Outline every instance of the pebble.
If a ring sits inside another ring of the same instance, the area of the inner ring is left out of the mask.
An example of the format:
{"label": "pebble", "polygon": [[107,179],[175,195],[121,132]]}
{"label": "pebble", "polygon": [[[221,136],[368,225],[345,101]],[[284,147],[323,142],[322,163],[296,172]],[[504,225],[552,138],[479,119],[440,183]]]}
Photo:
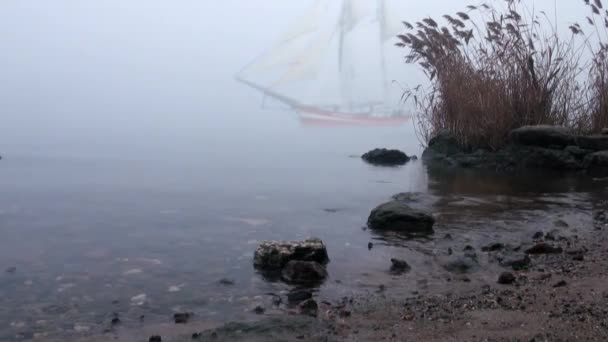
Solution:
{"label": "pebble", "polygon": [[174,319],[175,324],[186,324],[189,320],[191,318],[191,314],[189,313],[175,313],[173,317]]}

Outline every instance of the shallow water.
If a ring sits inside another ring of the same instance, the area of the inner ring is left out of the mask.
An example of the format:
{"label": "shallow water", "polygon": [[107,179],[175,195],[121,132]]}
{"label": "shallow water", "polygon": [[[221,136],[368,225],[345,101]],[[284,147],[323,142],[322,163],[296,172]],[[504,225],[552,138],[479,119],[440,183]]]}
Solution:
{"label": "shallow water", "polygon": [[[74,335],[103,332],[116,311],[125,325],[138,326],[142,314],[149,323],[167,321],[174,311],[194,311],[197,320],[224,321],[252,318],[251,308],[270,299],[263,294],[289,290],[287,285],[265,281],[252,267],[252,253],[259,242],[268,239],[302,239],[313,235],[326,241],[330,256],[329,279],[319,290],[319,297],[330,299],[353,293],[376,290],[381,284],[402,292],[415,291],[446,280],[441,268],[447,246],[457,249],[467,244],[478,246],[500,234],[503,241],[550,227],[559,216],[573,224],[590,225],[588,217],[570,216],[569,210],[590,209],[607,184],[601,182],[585,181],[581,178],[524,176],[512,177],[463,172],[428,172],[421,161],[398,168],[374,168],[351,156],[361,150],[328,148],[307,151],[297,150],[270,158],[262,155],[241,170],[222,165],[222,158],[210,163],[167,161],[153,163],[110,160],[45,159],[29,157],[10,157],[2,160],[0,208],[0,259],[2,268],[16,267],[16,272],[0,274],[2,336],[28,338],[37,333],[52,336]],[[432,209],[438,217],[437,232],[432,239],[408,240],[393,236],[379,235],[363,229],[369,210],[397,192],[422,192],[413,196],[413,204]],[[405,280],[390,276],[387,271],[390,257],[404,257],[414,268]],[[220,279],[230,279],[234,285],[222,285]],[[455,238],[447,243],[443,236],[448,233]],[[374,248],[368,251],[368,242],[374,242]]]}

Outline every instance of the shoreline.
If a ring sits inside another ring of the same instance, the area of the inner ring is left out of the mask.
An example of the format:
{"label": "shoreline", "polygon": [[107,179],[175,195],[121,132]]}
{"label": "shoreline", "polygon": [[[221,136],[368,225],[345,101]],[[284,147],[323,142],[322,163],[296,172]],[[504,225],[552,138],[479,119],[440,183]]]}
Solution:
{"label": "shoreline", "polygon": [[[118,341],[128,341],[123,336],[135,336],[146,342],[148,337],[141,334],[160,334],[165,341],[371,341],[379,340],[392,341],[414,340],[435,341],[484,341],[608,339],[608,324],[604,308],[608,303],[608,236],[605,203],[601,200],[584,202],[579,200],[541,210],[542,222],[520,218],[529,229],[515,234],[499,233],[493,235],[494,245],[504,244],[503,248],[490,248],[492,243],[465,245],[466,241],[452,241],[440,231],[435,238],[446,243],[439,246],[434,258],[451,261],[452,248],[455,256],[467,250],[474,252],[480,260],[479,265],[473,269],[460,272],[446,271],[442,277],[435,279],[422,279],[414,291],[401,288],[393,282],[388,286],[381,285],[374,289],[337,300],[328,301],[323,298],[315,298],[319,307],[316,318],[303,315],[295,308],[273,308],[247,322],[222,324],[194,321],[186,325],[167,324],[113,336]],[[554,254],[529,254],[530,262],[526,268],[516,270],[503,264],[501,260],[512,255],[520,255],[524,251],[543,242],[562,250]],[[514,275],[513,283],[506,285],[497,284],[497,280],[504,271]],[[394,279],[408,280],[408,273]],[[498,218],[488,215],[485,219],[489,222]],[[543,231],[542,237],[538,236],[537,230]],[[90,338],[81,341],[98,341]]]}

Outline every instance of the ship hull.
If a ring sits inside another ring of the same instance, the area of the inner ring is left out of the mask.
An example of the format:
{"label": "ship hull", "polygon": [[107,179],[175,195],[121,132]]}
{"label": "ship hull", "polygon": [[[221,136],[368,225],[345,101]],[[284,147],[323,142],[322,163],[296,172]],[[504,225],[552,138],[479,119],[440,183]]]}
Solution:
{"label": "ship hull", "polygon": [[390,116],[380,112],[374,112],[362,114],[355,114],[351,113],[334,111],[311,107],[303,107],[296,110],[302,124],[314,126],[396,126],[404,124],[410,120],[410,116],[400,115],[396,115]]}

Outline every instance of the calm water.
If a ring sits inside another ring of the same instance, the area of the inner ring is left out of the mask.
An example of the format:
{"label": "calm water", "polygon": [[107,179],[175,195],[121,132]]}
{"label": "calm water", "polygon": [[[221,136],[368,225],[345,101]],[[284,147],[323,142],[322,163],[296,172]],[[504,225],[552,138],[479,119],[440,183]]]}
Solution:
{"label": "calm water", "polygon": [[[250,308],[266,299],[255,296],[289,289],[284,284],[264,282],[252,269],[252,255],[257,243],[267,239],[300,239],[316,235],[328,244],[330,280],[320,289],[320,296],[329,299],[354,292],[376,290],[380,284],[399,285],[407,292],[444,277],[438,265],[446,243],[438,240],[410,241],[376,235],[362,229],[372,208],[397,192],[423,192],[440,198],[434,209],[440,218],[438,238],[449,230],[460,245],[489,240],[498,232],[527,233],[530,221],[544,225],[569,207],[590,208],[598,191],[605,189],[605,184],[559,178],[526,176],[514,179],[474,174],[429,173],[419,161],[400,168],[373,168],[355,157],[374,147],[397,147],[410,154],[421,154],[411,123],[392,127],[302,127],[296,114],[284,106],[265,102],[260,94],[234,81],[234,74],[274,43],[281,32],[313,2],[301,1],[288,6],[279,1],[221,2],[185,1],[179,6],[160,1],[40,2],[22,0],[0,4],[1,80],[0,178],[0,341],[33,338],[64,340],[104,332],[115,311],[127,326],[137,326],[143,314],[147,323],[167,322],[175,310],[194,311],[198,320],[222,321],[251,318]],[[405,257],[415,269],[406,281],[391,278],[386,271],[389,257]],[[407,81],[416,77],[394,64],[391,79]],[[447,2],[434,1],[430,11],[447,10]],[[426,9],[411,7],[417,17],[427,15]],[[224,277],[235,282],[231,287],[218,283]],[[371,240],[377,245],[371,252],[366,246]],[[388,53],[399,60],[401,52]]]}

